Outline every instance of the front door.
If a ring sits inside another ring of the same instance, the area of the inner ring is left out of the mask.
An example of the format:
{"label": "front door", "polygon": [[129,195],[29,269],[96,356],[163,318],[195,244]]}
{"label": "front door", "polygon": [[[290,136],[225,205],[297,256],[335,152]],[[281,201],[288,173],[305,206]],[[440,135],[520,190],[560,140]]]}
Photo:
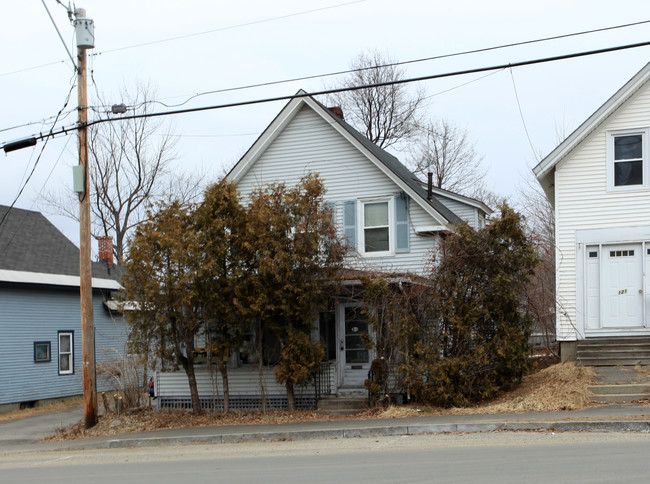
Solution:
{"label": "front door", "polygon": [[368,325],[361,306],[351,305],[341,305],[339,308],[339,339],[341,370],[341,386],[354,387],[362,388],[370,370],[371,352],[367,349],[366,344],[368,336]]}
{"label": "front door", "polygon": [[603,281],[601,286],[602,322],[602,327],[643,327],[643,287],[642,244],[625,244],[604,246],[601,260]]}

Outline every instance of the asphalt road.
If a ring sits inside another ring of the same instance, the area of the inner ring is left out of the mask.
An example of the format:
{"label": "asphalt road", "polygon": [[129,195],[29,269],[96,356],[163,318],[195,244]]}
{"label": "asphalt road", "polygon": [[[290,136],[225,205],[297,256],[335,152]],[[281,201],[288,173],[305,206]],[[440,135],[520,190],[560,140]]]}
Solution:
{"label": "asphalt road", "polygon": [[59,483],[128,483],[132,482],[179,483],[208,482],[319,483],[364,482],[373,483],[444,482],[507,483],[511,482],[550,483],[648,482],[650,435],[635,433],[546,433],[504,432],[483,434],[413,436],[201,446],[48,452],[33,451],[0,455],[0,480],[3,484],[39,482]]}

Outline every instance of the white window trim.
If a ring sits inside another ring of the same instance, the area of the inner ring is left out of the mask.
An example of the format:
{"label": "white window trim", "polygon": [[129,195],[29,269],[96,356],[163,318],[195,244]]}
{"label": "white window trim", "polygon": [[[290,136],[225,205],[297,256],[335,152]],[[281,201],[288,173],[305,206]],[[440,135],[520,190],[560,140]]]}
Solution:
{"label": "white window trim", "polygon": [[[359,253],[365,257],[378,257],[391,256],[395,254],[395,217],[394,196],[383,197],[370,199],[360,199],[357,205],[357,236]],[[388,218],[389,240],[389,250],[385,251],[365,252],[365,212],[364,208],[365,204],[378,203],[384,203],[388,202]]]}
{"label": "white window trim", "polygon": [[[61,375],[74,374],[74,331],[59,331],[57,339],[58,344],[57,347],[57,357],[58,373]],[[70,351],[65,353],[61,351],[61,336],[70,336]],[[69,362],[70,366],[68,370],[62,370],[60,356],[63,354],[69,354],[70,356]]]}
{"label": "white window trim", "polygon": [[[650,174],[649,151],[649,128],[639,128],[637,129],[632,129],[609,131],[607,133],[607,192],[613,192],[637,191],[650,189]],[[633,135],[636,134],[642,134],[642,147],[643,151],[642,156],[642,184],[638,185],[614,186],[614,139],[619,136]]]}

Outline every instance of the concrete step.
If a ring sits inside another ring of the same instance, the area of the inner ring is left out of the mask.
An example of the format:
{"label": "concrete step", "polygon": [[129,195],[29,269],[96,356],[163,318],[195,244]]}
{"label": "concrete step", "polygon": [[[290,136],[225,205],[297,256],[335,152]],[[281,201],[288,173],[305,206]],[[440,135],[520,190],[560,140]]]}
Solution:
{"label": "concrete step", "polygon": [[636,336],[634,337],[619,337],[597,338],[591,338],[583,340],[578,341],[578,346],[585,346],[600,345],[604,344],[608,345],[621,344],[650,344],[650,337],[646,336]]}
{"label": "concrete step", "polygon": [[577,358],[586,358],[597,357],[614,359],[619,358],[650,358],[650,351],[641,351],[634,349],[624,350],[608,348],[607,349],[597,350],[581,350],[577,352]]}
{"label": "concrete step", "polygon": [[646,394],[608,394],[604,395],[594,395],[591,400],[602,403],[626,403],[649,399],[650,395]]}
{"label": "concrete step", "polygon": [[368,399],[368,392],[365,388],[361,387],[349,387],[343,386],[338,388],[337,394],[339,399]]}
{"label": "concrete step", "polygon": [[606,384],[602,385],[592,385],[587,388],[595,395],[627,394],[644,394],[650,396],[650,384]]}
{"label": "concrete step", "polygon": [[327,410],[317,410],[318,413],[322,415],[333,416],[348,416],[360,414],[362,410],[356,409],[329,409]]}
{"label": "concrete step", "polygon": [[367,399],[345,398],[331,398],[329,399],[323,399],[319,400],[318,405],[318,410],[362,410],[367,408]]}
{"label": "concrete step", "polygon": [[650,367],[644,366],[601,366],[592,368],[598,385],[610,385],[633,384],[646,384],[650,385]]}
{"label": "concrete step", "polygon": [[598,344],[577,345],[577,351],[584,351],[605,350],[609,349],[624,350],[631,350],[650,351],[650,343],[596,343]]}
{"label": "concrete step", "polygon": [[644,337],[626,337],[594,338],[578,341],[576,349],[576,361],[579,366],[633,366],[650,364],[650,337],[642,336]]}
{"label": "concrete step", "polygon": [[627,366],[650,365],[650,358],[618,358],[596,357],[588,357],[586,358],[577,358],[576,362],[578,366]]}

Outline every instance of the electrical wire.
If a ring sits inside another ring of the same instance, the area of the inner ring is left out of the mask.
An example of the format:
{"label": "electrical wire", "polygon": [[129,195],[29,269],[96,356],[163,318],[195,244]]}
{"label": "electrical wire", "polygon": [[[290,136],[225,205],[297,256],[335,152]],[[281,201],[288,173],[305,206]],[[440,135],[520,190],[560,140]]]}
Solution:
{"label": "electrical wire", "polygon": [[[57,159],[38,193],[34,200],[30,206],[29,210],[32,210],[38,199],[40,198],[43,191],[58,164],[62,157],[69,143],[72,138],[70,136],[66,141],[66,142]],[[11,244],[13,240],[21,228],[22,224],[25,219],[23,218],[18,225],[12,236],[9,239],[2,251],[6,250]],[[0,221],[0,234],[2,231],[2,226]],[[11,208],[9,208],[7,212],[8,213]]]}
{"label": "electrical wire", "polygon": [[45,5],[45,0],[41,0],[44,7],[62,43],[70,59],[75,70],[77,69],[74,59],[63,38],[60,31],[53,18],[46,4]]}
{"label": "electrical wire", "polygon": [[[477,73],[501,70],[516,67],[520,67],[559,61],[643,47],[650,46],[650,41],[623,45],[542,58],[508,63],[504,64],[422,76],[383,82],[324,90],[308,93],[304,92],[291,95],[287,95],[244,101],[159,112],[139,114],[109,118],[101,118],[88,122],[84,126],[88,127],[107,122],[175,115],[221,109],[254,105],[282,101],[289,101],[296,98],[319,96],[348,91],[354,91],[401,84],[405,84]],[[63,128],[56,132],[51,132],[45,135],[34,136],[37,141],[45,138],[63,134],[72,129],[77,129],[83,126],[77,126],[76,128]]]}
{"label": "electrical wire", "polygon": [[539,157],[535,151],[525,120],[521,106],[520,100],[518,94],[512,68],[509,69],[512,82],[513,88],[518,108],[520,116],[526,136],[530,147],[534,157],[539,162]]}
{"label": "electrical wire", "polygon": [[230,92],[295,82],[320,78],[324,78],[389,67],[395,67],[424,62],[485,52],[519,46],[550,41],[595,33],[617,29],[626,28],[643,24],[650,23],[650,19],[642,21],[614,26],[606,27],[542,38],[504,44],[460,52],[444,54],[411,60],[384,64],[354,69],[345,70],[328,73],[311,75],[282,80],[271,81],[243,86],[219,89],[194,94],[184,101],[176,104],[167,104],[161,101],[150,101],[170,108],[175,107],[179,107],[200,96]]}
{"label": "electrical wire", "polygon": [[485,75],[469,81],[441,91],[435,93],[424,97],[423,99],[427,100],[432,98],[446,93],[460,88],[479,81],[492,76],[501,72],[506,69],[502,69],[500,70],[496,70]]}
{"label": "electrical wire", "polygon": [[[49,121],[56,118],[56,114],[38,121],[34,121],[22,124],[0,129],[0,132],[4,132],[12,130],[37,124],[45,124]],[[71,113],[76,112],[76,108],[64,112],[60,120],[62,120],[69,116]]]}
{"label": "electrical wire", "polygon": [[[0,235],[4,227],[3,223],[17,202],[34,173],[36,168],[37,167],[49,140],[52,135],[55,126],[58,120],[58,114],[57,117],[53,123],[49,135],[45,135],[45,141],[29,175],[22,185],[18,193],[0,221]],[[74,90],[75,85],[73,76],[70,89],[67,95],[63,107],[59,110],[59,115],[64,111],[68,104],[73,90]]]}
{"label": "electrical wire", "polygon": [[179,40],[229,30],[276,21],[288,18],[305,15],[318,12],[342,7],[364,2],[367,0],[354,0],[348,2],[294,13],[263,19],[248,22],[195,33],[182,35],[173,37],[126,46],[121,47],[90,54],[96,56],[106,53],[111,53],[146,46]]}

